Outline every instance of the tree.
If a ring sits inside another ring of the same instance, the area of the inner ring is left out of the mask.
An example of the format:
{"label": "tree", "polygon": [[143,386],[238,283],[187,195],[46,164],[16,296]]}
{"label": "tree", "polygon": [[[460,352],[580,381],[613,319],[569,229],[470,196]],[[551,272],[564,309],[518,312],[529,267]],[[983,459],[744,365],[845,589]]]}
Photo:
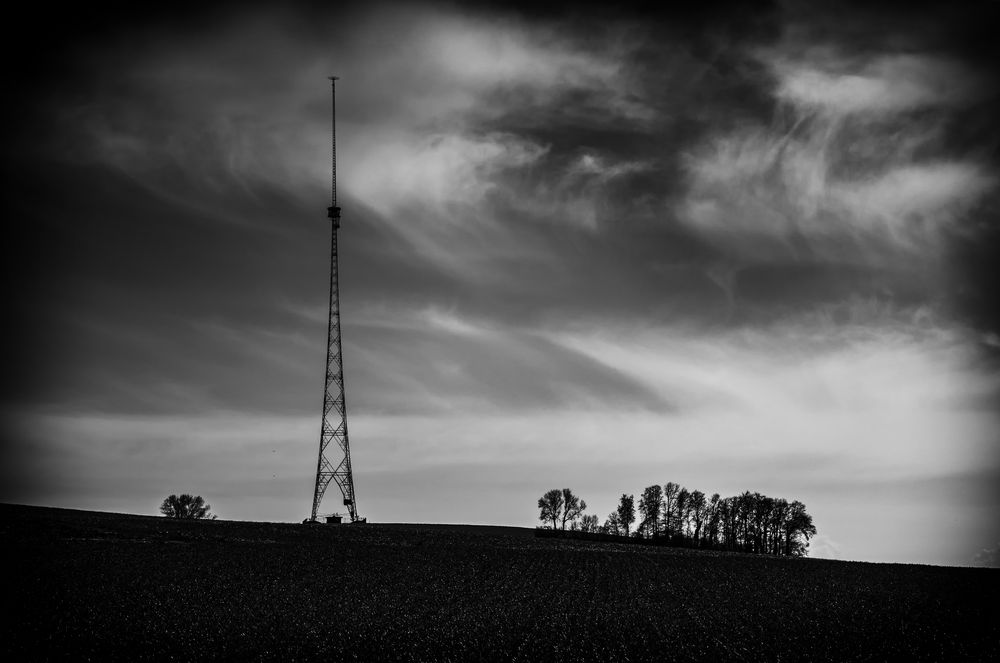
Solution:
{"label": "tree", "polygon": [[160,512],[168,518],[185,519],[216,519],[215,515],[210,513],[210,505],[206,504],[201,496],[194,496],[187,494],[178,495],[173,494],[164,499],[160,507]]}
{"label": "tree", "polygon": [[562,488],[563,511],[561,519],[562,525],[562,529],[566,530],[566,523],[575,521],[582,513],[586,508],[586,502],[582,500],[577,496],[573,494],[570,488]]}
{"label": "tree", "polygon": [[722,531],[722,544],[724,549],[732,551],[737,549],[737,531],[738,527],[737,518],[737,498],[731,496],[721,500],[719,508]]}
{"label": "tree", "polygon": [[799,556],[805,556],[807,552],[809,539],[817,533],[816,528],[813,523],[812,516],[805,511],[805,505],[797,500],[789,504],[788,516],[785,525],[785,539],[784,546],[786,555]]}
{"label": "tree", "polygon": [[682,487],[677,494],[675,500],[675,527],[681,537],[686,539],[688,535],[688,518],[690,509],[689,505],[690,493],[687,489]]}
{"label": "tree", "polygon": [[630,525],[635,521],[635,514],[634,495],[622,494],[617,511],[619,524],[625,535],[628,537]]}
{"label": "tree", "polygon": [[599,531],[598,519],[596,515],[591,514],[589,515],[583,515],[580,520],[579,526],[579,530],[586,533],[595,533]]}
{"label": "tree", "polygon": [[775,499],[768,523],[768,543],[767,554],[781,555],[783,551],[783,539],[782,532],[788,519],[789,511],[789,505],[786,499]]}
{"label": "tree", "polygon": [[707,502],[703,491],[695,490],[690,493],[688,503],[693,525],[693,542],[696,547],[700,545],[702,529],[707,513]]}
{"label": "tree", "polygon": [[551,521],[553,530],[555,530],[559,519],[562,515],[563,503],[563,492],[559,489],[552,489],[545,493],[538,501],[538,506],[540,510],[539,520],[547,523]]}
{"label": "tree", "polygon": [[620,525],[617,511],[610,513],[603,527],[605,533],[609,534],[618,535],[620,532]]}
{"label": "tree", "polygon": [[669,481],[664,487],[663,491],[664,505],[664,529],[667,536],[672,537],[677,527],[675,519],[673,515],[676,509],[676,499],[680,489],[679,485]]}
{"label": "tree", "polygon": [[751,535],[751,527],[750,527],[753,497],[749,491],[745,491],[736,497],[737,520],[736,527],[736,537],[737,545],[736,549],[745,552],[751,551],[750,545]]}
{"label": "tree", "polygon": [[708,517],[706,539],[709,547],[716,547],[718,542],[719,529],[721,516],[720,499],[720,495],[716,493],[711,496],[708,508]]}
{"label": "tree", "polygon": [[659,522],[663,499],[662,494],[662,489],[660,485],[656,484],[645,488],[639,502],[639,510],[642,516],[642,522],[650,531],[651,535],[655,537],[659,532]]}
{"label": "tree", "polygon": [[753,533],[753,546],[752,551],[755,553],[762,553],[766,552],[766,541],[767,527],[773,505],[774,499],[756,492],[753,495],[753,513],[752,517]]}

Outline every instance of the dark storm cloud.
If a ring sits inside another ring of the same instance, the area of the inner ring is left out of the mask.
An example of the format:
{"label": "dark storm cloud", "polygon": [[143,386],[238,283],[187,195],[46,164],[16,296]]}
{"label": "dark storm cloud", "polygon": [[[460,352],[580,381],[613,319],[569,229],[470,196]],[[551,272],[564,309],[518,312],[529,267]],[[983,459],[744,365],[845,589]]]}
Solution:
{"label": "dark storm cloud", "polygon": [[[201,412],[219,408],[266,408],[290,412],[314,410],[314,347],[324,332],[325,314],[304,321],[292,313],[323,297],[326,253],[310,243],[310,235],[289,230],[311,214],[287,200],[281,208],[292,211],[288,224],[252,204],[268,196],[258,187],[253,196],[231,197],[230,217],[201,214],[186,201],[166,200],[112,169],[50,168],[47,179],[62,192],[56,204],[39,190],[31,192],[38,207],[26,208],[27,218],[43,227],[73,208],[75,223],[47,229],[48,249],[62,269],[52,283],[46,306],[33,313],[54,366],[73,366],[56,380],[54,367],[49,373],[43,400],[101,411],[136,412]],[[645,389],[616,372],[544,340],[523,334],[470,345],[447,340],[425,347],[435,339],[416,328],[374,334],[348,319],[344,329],[348,344],[359,337],[375,358],[350,374],[361,385],[377,385],[357,403],[391,411],[435,406],[417,399],[417,393],[432,392],[438,400],[478,393],[478,407],[542,407],[583,398],[642,407],[663,407]],[[383,223],[364,223],[364,213],[353,214],[354,233],[343,240],[345,274],[355,275],[344,307],[360,312],[368,298],[379,298],[391,307],[447,301],[460,305],[467,314],[483,315],[524,304],[525,287],[485,293],[436,268]],[[468,377],[433,375],[413,360],[447,356],[449,366],[471,364]],[[415,380],[423,386],[416,394],[394,386]],[[523,269],[512,256],[509,265],[496,267],[501,274]],[[86,180],[86,191],[74,191],[74,182]],[[39,397],[22,388],[20,398]]]}
{"label": "dark storm cloud", "polygon": [[[35,264],[46,304],[26,314],[59,365],[75,364],[45,396],[100,409],[183,409],[254,404],[260,396],[275,404],[300,402],[299,395],[269,394],[261,384],[301,381],[299,374],[264,372],[259,381],[234,377],[253,353],[212,330],[240,328],[268,333],[291,333],[280,317],[284,304],[295,306],[322,293],[322,252],[305,249],[322,243],[321,232],[305,236],[303,220],[310,217],[295,201],[303,186],[279,136],[299,108],[312,121],[321,119],[327,109],[283,77],[290,61],[320,48],[316,42],[296,49],[285,36],[276,36],[263,18],[251,16],[232,29],[209,20],[187,33],[171,23],[146,25],[83,51],[85,70],[73,82],[66,104],[48,94],[36,98],[48,127],[40,151],[16,179],[21,191],[18,210],[48,247]],[[344,258],[345,274],[357,265],[354,291],[358,301],[386,293],[381,285],[395,284],[390,301],[453,301],[477,314],[536,316],[553,293],[579,290],[570,276],[576,266],[552,263],[563,240],[546,230],[525,233],[500,256],[482,251],[475,271],[503,275],[493,283],[468,284],[470,273],[440,267],[438,259],[391,223],[364,223],[364,214],[355,214],[358,258]],[[420,77],[408,72],[410,98],[387,80],[361,89],[340,109],[345,122],[397,117],[399,99],[432,113],[465,109],[474,102],[464,90],[420,90]],[[417,32],[434,39],[440,32],[439,19],[456,58],[442,65],[478,94],[480,65],[464,68],[461,57],[476,36],[459,29],[448,32],[448,16],[418,14]],[[493,69],[486,63],[487,84],[524,71],[523,38],[514,28],[496,41],[503,60]],[[542,84],[565,70],[582,86],[591,82],[593,60],[582,52],[562,56],[556,51],[538,75]],[[534,308],[520,296],[536,288],[531,268],[524,269],[518,247],[537,246],[534,276],[562,286],[545,291]],[[363,34],[388,26],[388,35],[414,26],[405,18],[370,17]],[[600,100],[617,105],[625,115],[644,113],[608,83]],[[389,52],[381,67],[393,74],[409,57],[405,35],[398,40],[405,59]],[[489,239],[471,232],[467,248],[453,242],[448,251],[482,248]],[[411,46],[427,56],[446,46],[436,39]],[[255,35],[256,48],[234,57],[249,35]],[[543,389],[534,396],[561,400],[554,390]],[[294,347],[288,347],[290,365],[299,366]],[[563,100],[558,95],[536,100],[543,105]],[[596,72],[606,80],[613,72],[605,65]],[[571,372],[581,359],[555,353],[568,359]],[[516,233],[511,223],[501,232]]]}
{"label": "dark storm cloud", "polygon": [[[702,12],[644,16],[626,5],[611,12],[527,13],[513,6],[463,11],[431,5],[398,9],[387,6],[319,21],[282,11],[214,12],[183,20],[127,16],[100,42],[75,37],[66,48],[75,54],[68,95],[36,94],[45,127],[41,162],[20,175],[21,209],[50,247],[33,264],[35,282],[77,327],[67,343],[47,342],[92,363],[81,375],[130,375],[145,388],[120,387],[106,403],[140,400],[158,380],[175,385],[195,366],[203,376],[191,389],[207,406],[245,402],[260,390],[217,383],[237,346],[203,330],[257,328],[260,334],[296,334],[282,311],[324,301],[323,282],[322,225],[310,223],[306,197],[321,197],[326,102],[312,81],[333,69],[341,74],[342,190],[351,236],[344,235],[345,307],[441,305],[462,315],[517,326],[559,325],[566,321],[693,320],[710,325],[767,319],[795,308],[873,295],[912,308],[943,297],[949,285],[894,238],[874,249],[865,211],[874,206],[894,218],[930,210],[927,223],[963,217],[994,181],[977,160],[910,165],[915,150],[940,152],[951,141],[924,136],[951,109],[967,113],[988,96],[973,62],[924,20],[898,24],[881,47],[865,13],[836,22],[833,7],[812,22],[793,5],[753,13],[719,5]],[[917,146],[901,148],[892,117],[877,122],[792,117],[799,129],[782,128],[782,102],[800,114],[831,110],[944,107],[902,134]],[[187,352],[189,365],[161,361],[147,349],[160,336]],[[288,370],[261,377],[278,384],[298,379],[308,363],[291,345]],[[822,173],[855,173],[867,167],[883,177],[844,188]],[[985,304],[974,272],[960,279],[961,300]],[[44,307],[25,313],[39,329],[54,330]],[[929,44],[931,55],[896,55]],[[61,386],[71,393],[87,388],[67,378]],[[868,157],[856,148],[871,144],[884,146]]]}
{"label": "dark storm cloud", "polygon": [[[952,68],[955,75],[948,81],[948,95],[943,99],[950,107],[948,114],[937,113],[932,135],[918,157],[932,155],[952,159],[970,159],[980,165],[986,165],[994,174],[998,169],[998,135],[995,118],[1000,111],[1000,79],[994,63],[1000,54],[995,32],[1000,22],[1000,5],[988,2],[953,5],[937,3],[834,3],[789,4],[787,42],[794,52],[803,53],[818,45],[840,45],[842,53],[860,63],[890,56],[926,57]],[[951,233],[940,242],[944,271],[936,275],[942,282],[942,290],[938,292],[950,314],[958,316],[985,331],[994,333],[1000,322],[992,285],[997,280],[998,230],[1000,226],[1000,209],[995,191],[969,212],[960,231]],[[934,119],[934,112],[913,113],[906,131],[928,129],[928,116]],[[914,79],[899,71],[898,83],[903,86]]]}

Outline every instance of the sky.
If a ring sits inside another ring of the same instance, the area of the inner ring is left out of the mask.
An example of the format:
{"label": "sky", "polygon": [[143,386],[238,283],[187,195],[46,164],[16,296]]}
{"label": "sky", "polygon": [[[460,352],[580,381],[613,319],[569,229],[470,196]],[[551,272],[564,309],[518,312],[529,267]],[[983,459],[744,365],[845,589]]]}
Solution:
{"label": "sky", "polygon": [[[887,5],[827,1],[653,12],[644,5],[455,3],[224,4],[185,11],[87,6],[52,20],[38,9],[14,26],[34,49],[8,50],[4,142],[6,377],[1,395],[0,501],[153,515],[169,493],[201,494],[224,519],[300,521],[310,513],[323,395],[329,259],[330,75],[336,75],[341,295],[348,418],[358,511],[370,521],[537,525],[537,498],[551,488],[571,487],[603,523],[621,495],[669,481],[723,497],[747,490],[804,502],[818,529],[809,554],[834,559],[964,565],[1000,542],[1000,324],[995,291],[1000,231],[997,51],[998,3]],[[340,507],[332,486],[320,511]]]}

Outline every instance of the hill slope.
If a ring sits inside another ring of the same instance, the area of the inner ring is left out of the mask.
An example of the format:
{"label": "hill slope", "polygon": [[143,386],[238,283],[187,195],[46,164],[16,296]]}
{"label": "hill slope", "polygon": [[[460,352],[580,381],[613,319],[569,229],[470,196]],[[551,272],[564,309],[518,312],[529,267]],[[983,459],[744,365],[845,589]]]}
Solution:
{"label": "hill slope", "polygon": [[536,538],[519,529],[393,525],[337,526],[216,521],[180,522],[151,517],[0,505],[0,528],[10,552],[6,595],[17,609],[0,644],[4,660],[84,659],[115,660],[538,660],[999,660],[1000,621],[995,599],[1000,589],[1000,572],[993,570],[772,558]]}

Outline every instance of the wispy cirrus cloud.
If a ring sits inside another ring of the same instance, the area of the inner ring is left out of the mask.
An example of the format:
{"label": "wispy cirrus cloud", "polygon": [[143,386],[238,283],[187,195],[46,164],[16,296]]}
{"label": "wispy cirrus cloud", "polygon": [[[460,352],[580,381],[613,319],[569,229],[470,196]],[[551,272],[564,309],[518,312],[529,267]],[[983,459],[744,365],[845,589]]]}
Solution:
{"label": "wispy cirrus cloud", "polygon": [[[328,96],[320,83],[330,72],[341,76],[342,157],[354,166],[343,173],[345,192],[376,208],[382,202],[377,192],[440,201],[445,190],[467,194],[472,177],[488,186],[491,163],[508,163],[510,150],[530,148],[530,138],[487,128],[489,122],[513,112],[527,118],[534,110],[589,114],[633,123],[654,117],[656,110],[642,103],[624,69],[629,43],[610,33],[597,42],[510,16],[484,16],[439,11],[430,6],[382,7],[360,15],[350,29],[331,23],[326,31],[331,44],[296,39],[291,32],[273,29],[268,21],[293,23],[284,13],[251,14],[212,33],[188,36],[183,52],[157,38],[149,43],[117,45],[96,56],[127,64],[103,71],[99,84],[122,103],[73,105],[60,111],[62,121],[79,133],[69,155],[118,167],[141,180],[152,179],[165,164],[178,164],[209,189],[237,184],[249,188],[263,179],[293,189],[321,184],[329,147]],[[248,79],[243,62],[231,59],[234,43],[245,39],[255,34],[255,77]],[[422,171],[419,187],[407,187],[400,174]],[[369,53],[373,43],[385,46],[374,59]],[[470,159],[482,172],[462,172]],[[573,95],[574,104],[560,106],[561,99]]]}
{"label": "wispy cirrus cloud", "polygon": [[373,144],[352,166],[343,180],[349,192],[388,217],[416,207],[428,207],[437,212],[436,220],[446,222],[461,219],[468,223],[486,220],[477,217],[476,208],[490,192],[498,187],[498,177],[504,170],[530,167],[545,155],[547,147],[512,134],[489,133],[481,136],[454,134],[405,134]]}
{"label": "wispy cirrus cloud", "polygon": [[991,165],[974,153],[958,154],[942,149],[941,133],[953,113],[980,98],[983,89],[978,75],[956,61],[932,56],[884,54],[848,58],[832,48],[817,48],[802,55],[786,55],[778,48],[757,54],[771,70],[776,114],[772,126],[744,126],[733,132],[714,135],[685,157],[690,190],[677,209],[681,220],[726,250],[738,262],[789,258],[871,263],[901,256],[937,256],[948,233],[961,232],[974,208],[995,192],[1000,180]]}
{"label": "wispy cirrus cloud", "polygon": [[802,110],[838,116],[853,114],[870,114],[879,115],[931,108],[953,108],[965,106],[980,97],[984,91],[984,80],[966,66],[952,59],[932,55],[887,53],[874,56],[848,56],[831,48],[813,48],[793,59],[782,55],[780,51],[762,55],[778,81],[774,93],[777,99],[794,105]]}

